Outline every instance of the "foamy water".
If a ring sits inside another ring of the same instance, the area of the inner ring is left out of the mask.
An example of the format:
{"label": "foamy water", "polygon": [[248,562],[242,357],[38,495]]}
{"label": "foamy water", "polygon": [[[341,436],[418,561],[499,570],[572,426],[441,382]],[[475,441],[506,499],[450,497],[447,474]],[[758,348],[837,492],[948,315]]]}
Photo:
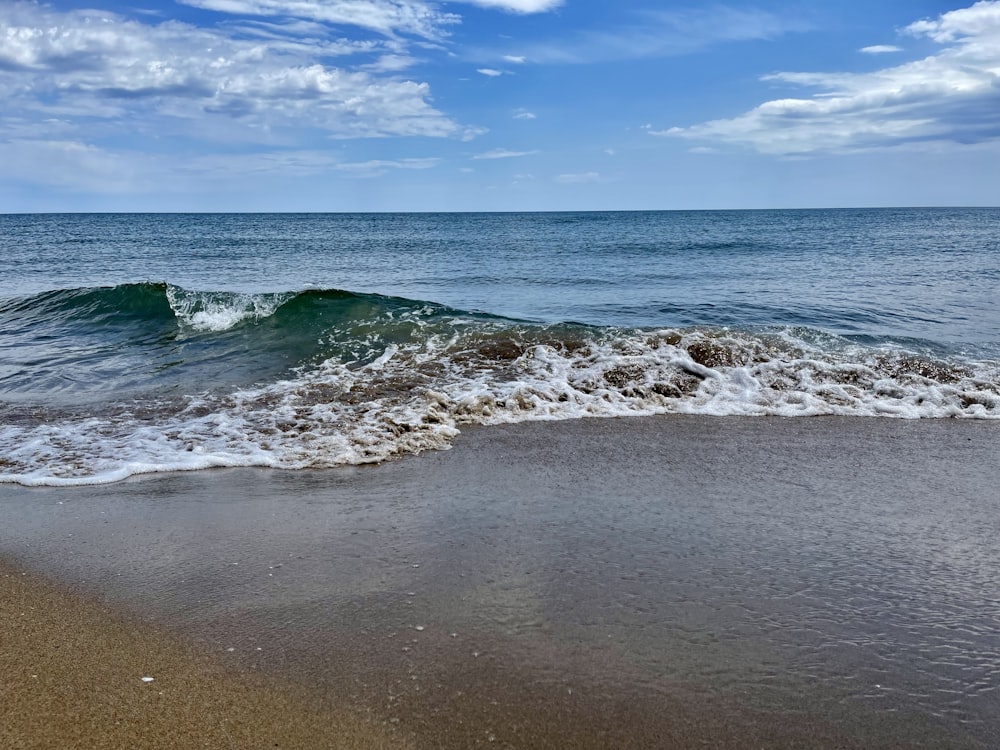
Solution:
{"label": "foamy water", "polygon": [[271,316],[284,303],[296,295],[292,293],[254,294],[199,292],[188,291],[174,285],[167,285],[166,290],[167,299],[180,325],[189,327],[197,331],[226,331],[245,321],[257,321]]}
{"label": "foamy water", "polygon": [[[104,416],[97,407],[82,415],[56,412],[42,423],[0,427],[3,461],[0,481],[28,484],[72,484],[115,481],[133,474],[227,466],[258,466],[294,469],[376,462],[401,454],[448,447],[463,425],[661,414],[808,416],[830,415],[909,418],[1000,419],[1000,369],[995,362],[955,363],[931,360],[901,349],[864,347],[844,341],[824,349],[788,331],[758,335],[704,330],[610,331],[505,325],[457,320],[436,321],[430,334],[404,345],[390,344],[364,365],[328,359],[270,384],[182,398],[118,404]],[[365,342],[377,352],[377,340]]]}

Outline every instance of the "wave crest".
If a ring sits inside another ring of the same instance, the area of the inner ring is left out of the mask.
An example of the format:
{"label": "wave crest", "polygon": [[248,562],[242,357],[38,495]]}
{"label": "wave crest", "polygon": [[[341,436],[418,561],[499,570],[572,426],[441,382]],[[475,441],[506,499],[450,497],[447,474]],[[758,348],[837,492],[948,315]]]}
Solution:
{"label": "wave crest", "polygon": [[223,292],[190,291],[168,284],[165,290],[166,298],[180,324],[196,331],[219,332],[230,330],[245,321],[255,322],[271,316],[286,302],[295,297],[296,293],[264,293],[258,294]]}

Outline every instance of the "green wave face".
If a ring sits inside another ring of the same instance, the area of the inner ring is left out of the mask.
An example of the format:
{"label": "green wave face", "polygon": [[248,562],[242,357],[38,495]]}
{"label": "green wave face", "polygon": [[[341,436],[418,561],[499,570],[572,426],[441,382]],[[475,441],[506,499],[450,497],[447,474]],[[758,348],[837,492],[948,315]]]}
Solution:
{"label": "green wave face", "polygon": [[0,365],[0,388],[6,401],[88,401],[163,393],[190,394],[269,382],[304,366],[331,359],[362,364],[379,356],[387,346],[412,340],[454,312],[435,304],[333,290],[257,294],[191,291],[161,283],[142,283],[103,288],[59,290],[0,303],[0,346],[9,354]]}
{"label": "green wave face", "polygon": [[138,383],[137,374],[144,370],[154,371],[170,358],[165,353],[176,330],[175,318],[166,297],[166,284],[131,284],[118,287],[60,290],[0,303],[0,345],[8,354],[0,365],[0,388],[6,400],[48,401],[89,399],[103,392],[114,393]]}
{"label": "green wave face", "polygon": [[23,331],[34,326],[64,326],[67,333],[74,333],[73,325],[85,325],[118,327],[162,324],[172,319],[174,315],[166,296],[168,285],[160,283],[139,283],[108,287],[68,289],[45,292],[36,295],[0,301],[0,319],[4,324],[4,332]]}

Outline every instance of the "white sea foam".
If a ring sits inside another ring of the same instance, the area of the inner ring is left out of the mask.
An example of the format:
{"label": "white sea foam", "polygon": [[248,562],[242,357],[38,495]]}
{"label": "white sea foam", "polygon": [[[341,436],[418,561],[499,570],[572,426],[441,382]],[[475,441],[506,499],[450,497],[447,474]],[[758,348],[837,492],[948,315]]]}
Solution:
{"label": "white sea foam", "polygon": [[897,349],[809,343],[791,332],[766,335],[690,331],[622,332],[577,340],[527,333],[519,341],[508,330],[498,337],[480,328],[390,346],[366,366],[353,368],[332,359],[282,381],[224,396],[203,396],[162,414],[60,420],[46,425],[0,427],[0,481],[38,486],[113,482],[133,474],[230,466],[255,466],[293,469],[377,462],[398,454],[446,448],[463,425],[656,414],[816,416],[827,415],[909,418],[1000,418],[1000,367],[994,362],[953,364],[929,359]]}
{"label": "white sea foam", "polygon": [[283,304],[294,296],[294,293],[276,294],[260,294],[190,291],[168,284],[166,291],[168,302],[180,324],[197,331],[213,331],[218,332],[228,330],[247,320],[254,321],[269,317]]}

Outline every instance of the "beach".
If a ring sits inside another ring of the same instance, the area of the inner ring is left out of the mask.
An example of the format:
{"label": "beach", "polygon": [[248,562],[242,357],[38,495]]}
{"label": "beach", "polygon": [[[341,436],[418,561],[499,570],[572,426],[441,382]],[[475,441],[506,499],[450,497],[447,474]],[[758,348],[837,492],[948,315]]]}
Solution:
{"label": "beach", "polygon": [[0,446],[0,750],[411,748],[415,750],[1000,750],[1000,151],[997,142],[1000,0],[935,3],[704,3],[553,0],[191,0],[147,3],[0,1]]}
{"label": "beach", "polygon": [[[139,476],[113,484],[64,488],[1,486],[4,613],[5,747],[160,746],[166,721],[147,703],[122,703],[151,723],[101,728],[102,694],[148,702],[151,690],[207,689],[221,704],[190,701],[181,711],[196,726],[215,711],[263,721],[262,704],[304,721],[265,722],[281,746],[308,747],[317,716],[336,717],[354,733],[316,736],[311,746],[522,747],[995,747],[1000,741],[1000,677],[995,648],[1000,634],[998,428],[996,422],[846,418],[695,417],[673,416],[541,422],[465,429],[449,451],[432,451],[379,464],[303,471],[231,469]],[[200,676],[179,681],[140,657],[163,650]],[[47,614],[27,630],[18,617],[27,605]],[[61,693],[92,696],[81,705],[55,697]],[[249,746],[272,747],[250,731]]]}
{"label": "beach", "polygon": [[315,696],[291,686],[265,682],[245,670],[239,672],[159,629],[107,609],[51,583],[44,583],[4,566],[0,568],[0,599],[4,611],[0,657],[3,679],[0,690],[0,745],[13,750],[32,748],[264,748],[407,748],[407,743],[374,726],[361,715],[334,709]]}

